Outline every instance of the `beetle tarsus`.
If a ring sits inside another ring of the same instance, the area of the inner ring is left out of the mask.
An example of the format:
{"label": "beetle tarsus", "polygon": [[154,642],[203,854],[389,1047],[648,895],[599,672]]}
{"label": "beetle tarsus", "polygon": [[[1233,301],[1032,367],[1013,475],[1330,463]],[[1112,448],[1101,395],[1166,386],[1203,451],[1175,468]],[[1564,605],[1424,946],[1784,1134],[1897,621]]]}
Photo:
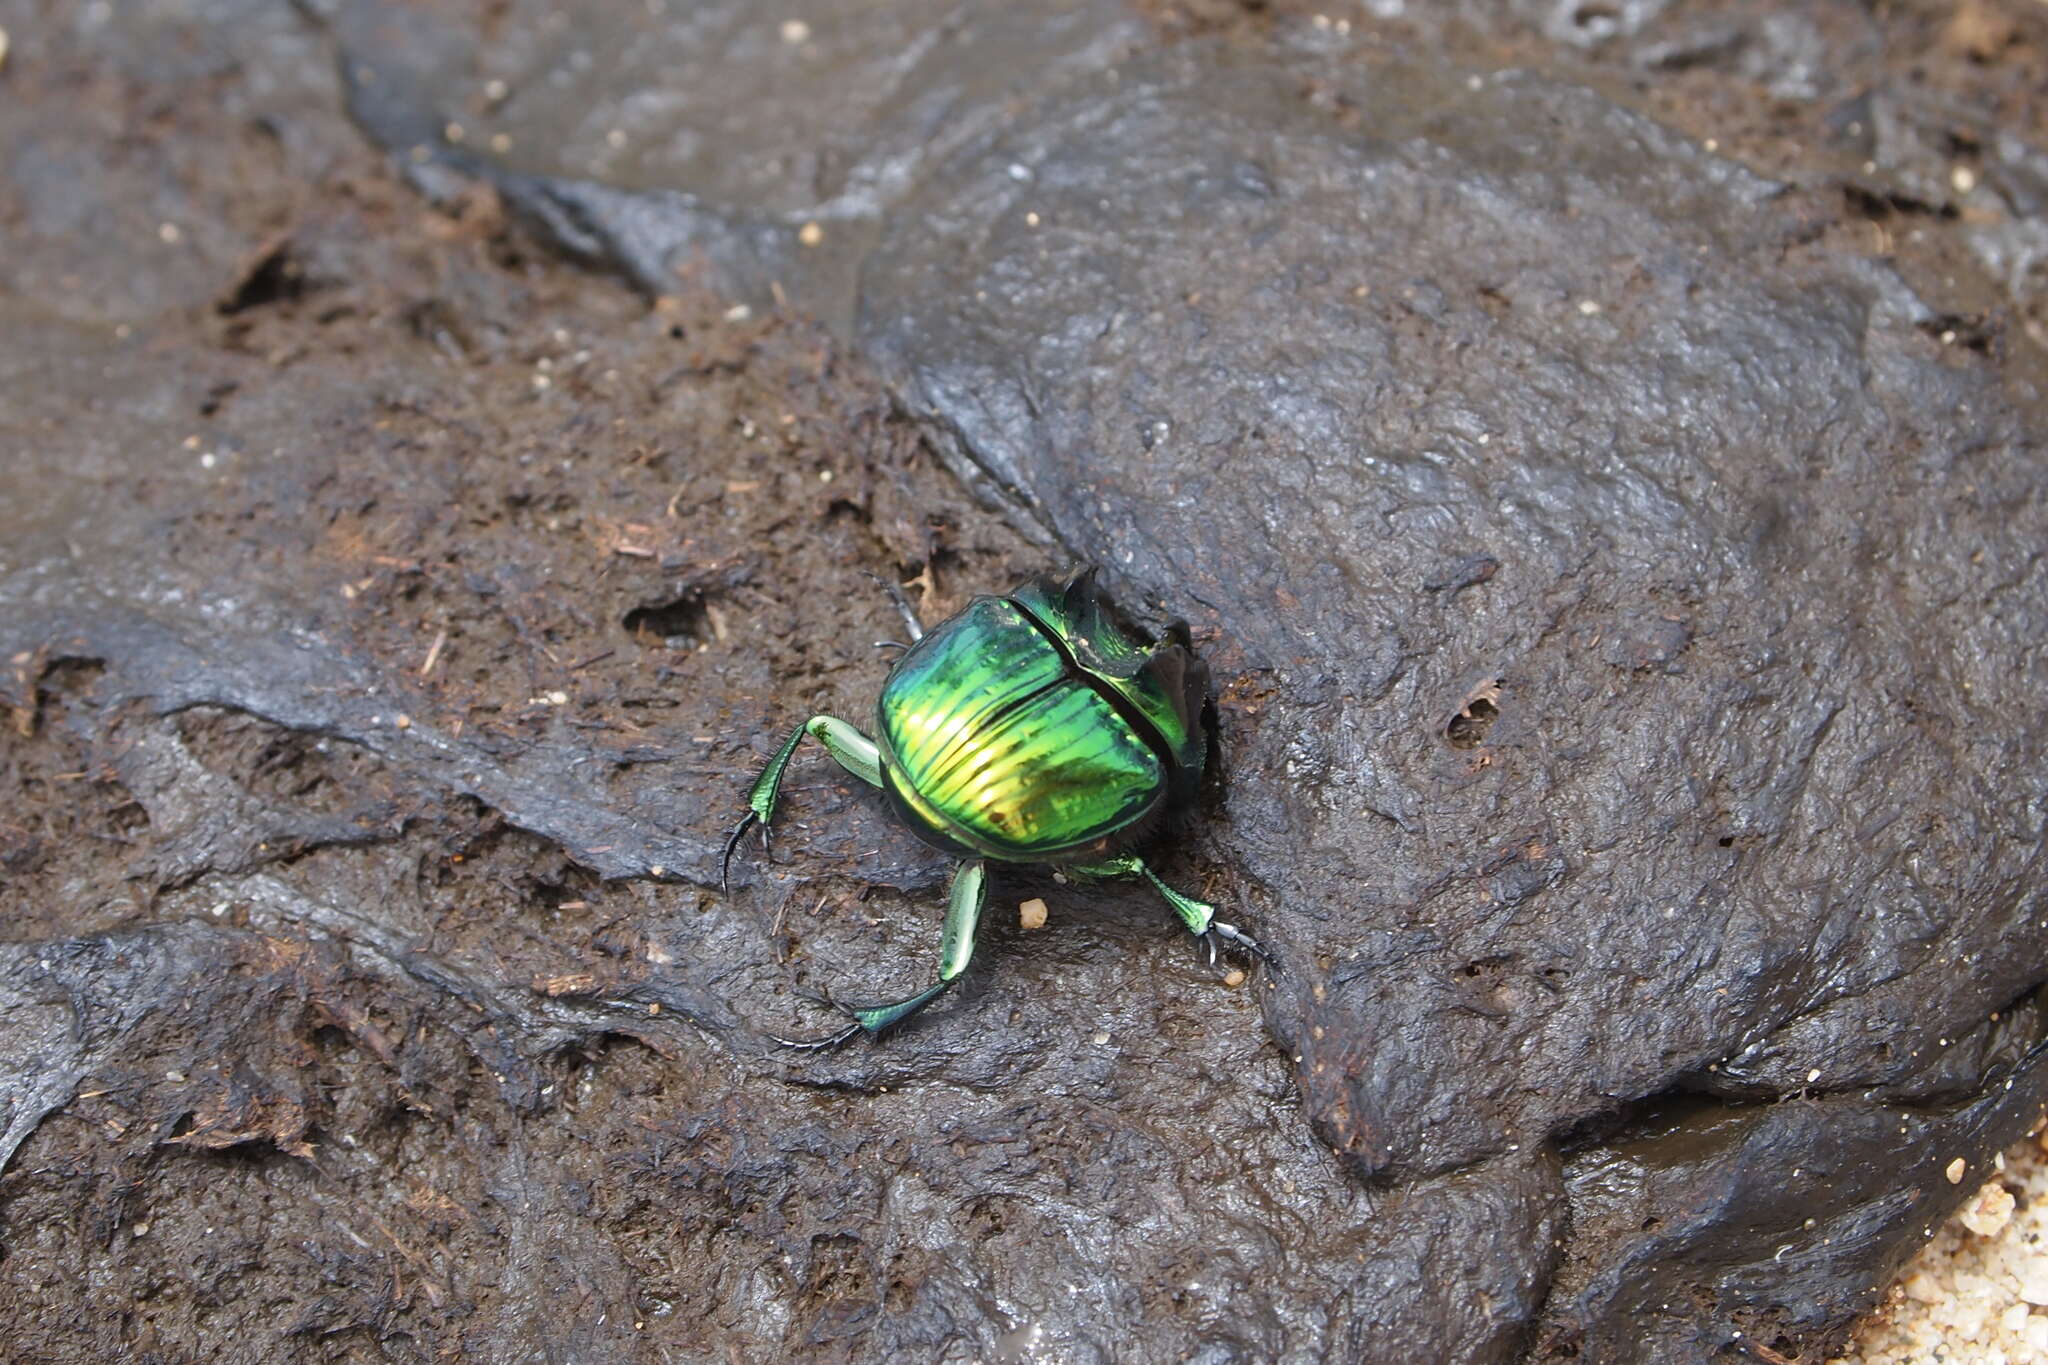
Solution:
{"label": "beetle tarsus", "polygon": [[773,1034],[766,1035],[783,1048],[801,1051],[821,1051],[835,1049],[849,1042],[863,1031],[863,1024],[857,1018],[839,1031],[823,1037],[807,1040],[786,1038]]}
{"label": "beetle tarsus", "polygon": [[[721,862],[721,893],[729,896],[729,865],[734,852],[747,831],[752,825],[758,822],[758,815],[750,809],[729,835],[724,846]],[[764,847],[766,847],[767,827],[763,825]]]}
{"label": "beetle tarsus", "polygon": [[1212,966],[1216,959],[1216,940],[1221,938],[1253,955],[1271,970],[1279,971],[1279,962],[1273,953],[1258,942],[1255,938],[1232,925],[1215,920],[1203,937],[1209,945]]}

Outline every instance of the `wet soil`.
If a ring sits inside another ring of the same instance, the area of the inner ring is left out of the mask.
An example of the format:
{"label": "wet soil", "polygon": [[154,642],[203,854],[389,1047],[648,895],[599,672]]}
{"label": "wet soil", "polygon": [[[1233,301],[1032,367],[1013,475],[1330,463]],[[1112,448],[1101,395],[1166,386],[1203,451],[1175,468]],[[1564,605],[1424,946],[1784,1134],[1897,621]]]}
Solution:
{"label": "wet soil", "polygon": [[[549,11],[215,4],[165,11],[0,1],[0,908],[0,1340],[32,1360],[1766,1359],[1821,1350],[1958,1195],[1938,1172],[1986,1160],[2041,1112],[2042,639],[2043,61],[2048,20],[2032,6],[1442,6],[1412,16],[1272,6],[1074,4],[1033,22],[970,5],[908,4],[796,34],[732,4],[567,33]],[[1144,894],[1005,871],[968,985],[888,1045],[814,1057],[776,1046],[836,1021],[817,998],[889,999],[929,970],[946,865],[827,764],[800,767],[772,856],[750,850],[719,893],[721,838],[774,734],[809,711],[865,719],[900,624],[871,574],[906,583],[927,621],[1070,557],[1102,560],[1130,601],[1189,616],[1217,674],[1224,775],[1160,866],[1273,939],[1289,968],[1228,985]],[[1540,115],[1589,147],[1587,181],[1488,180],[1507,128]],[[1040,253],[999,190],[1029,178],[1055,227],[1127,187],[1146,203]],[[1695,474],[1634,453],[1704,426],[1725,437]],[[1362,436],[1317,405],[1365,383],[1391,416]],[[1410,249],[1324,228],[1370,195]],[[1620,332],[1560,343],[1545,291]],[[1571,404],[1486,407],[1478,394],[1561,382]],[[1505,255],[1432,225],[1499,211]],[[1735,337],[1777,361],[1720,388]],[[1052,904],[1047,931],[1015,927],[1031,896]],[[1543,272],[1576,239],[1588,277]],[[1723,330],[1672,340],[1688,308]]]}

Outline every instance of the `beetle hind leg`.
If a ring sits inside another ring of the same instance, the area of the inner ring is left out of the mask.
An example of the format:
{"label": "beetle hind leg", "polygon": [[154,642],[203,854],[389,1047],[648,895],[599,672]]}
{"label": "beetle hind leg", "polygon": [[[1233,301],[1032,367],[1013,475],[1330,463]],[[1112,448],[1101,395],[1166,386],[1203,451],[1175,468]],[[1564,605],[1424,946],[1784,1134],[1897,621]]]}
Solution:
{"label": "beetle hind leg", "polygon": [[870,1006],[837,1005],[852,1021],[834,1033],[814,1040],[775,1039],[781,1045],[802,1050],[823,1050],[843,1045],[863,1033],[873,1038],[901,1024],[946,993],[970,963],[979,921],[986,901],[985,865],[978,860],[962,862],[955,871],[949,894],[949,905],[942,933],[939,979],[933,984],[903,1000]]}

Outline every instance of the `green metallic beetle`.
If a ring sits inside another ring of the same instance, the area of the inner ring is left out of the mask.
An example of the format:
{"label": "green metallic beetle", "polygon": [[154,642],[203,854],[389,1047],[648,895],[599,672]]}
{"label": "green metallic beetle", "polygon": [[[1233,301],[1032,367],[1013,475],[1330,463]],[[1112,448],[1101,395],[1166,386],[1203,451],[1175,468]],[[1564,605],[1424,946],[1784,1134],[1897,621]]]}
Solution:
{"label": "green metallic beetle", "polygon": [[1208,943],[1213,962],[1218,938],[1273,961],[1248,934],[1216,919],[1215,908],[1166,886],[1130,849],[1157,830],[1166,816],[1191,804],[1203,771],[1208,740],[1200,722],[1208,675],[1179,621],[1153,642],[1123,624],[1086,570],[1061,583],[1036,578],[1006,596],[979,596],[927,635],[900,594],[891,591],[913,637],[884,682],[876,710],[874,740],[839,718],[818,714],[795,728],[768,762],[748,795],[748,809],[726,842],[721,877],[742,837],[758,821],[766,839],[787,765],[808,734],[848,771],[885,792],[898,817],[926,842],[961,859],[952,878],[936,983],[898,1002],[845,1009],[853,1022],[828,1037],[788,1045],[827,1048],[897,1025],[941,996],[967,968],[986,897],[986,860],[1052,864],[1086,877],[1143,876],[1161,894],[1189,931]]}

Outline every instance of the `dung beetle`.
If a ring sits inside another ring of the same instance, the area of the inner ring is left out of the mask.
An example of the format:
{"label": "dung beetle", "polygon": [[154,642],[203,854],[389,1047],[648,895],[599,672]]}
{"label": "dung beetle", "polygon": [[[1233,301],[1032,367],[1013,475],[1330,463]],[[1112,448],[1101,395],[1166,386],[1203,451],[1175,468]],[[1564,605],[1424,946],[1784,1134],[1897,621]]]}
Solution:
{"label": "dung beetle", "polygon": [[985,901],[987,860],[1055,865],[1086,878],[1137,876],[1150,881],[1190,932],[1207,942],[1213,962],[1218,938],[1272,963],[1272,957],[1248,934],[1216,918],[1216,908],[1165,885],[1131,849],[1193,801],[1204,769],[1208,739],[1202,724],[1208,669],[1192,652],[1185,623],[1175,621],[1153,640],[1126,624],[1086,570],[1064,580],[1032,579],[1005,596],[981,595],[927,634],[900,594],[890,589],[913,637],[884,681],[875,712],[874,739],[832,715],[815,715],[795,728],[765,765],[723,850],[722,881],[741,838],[758,821],[765,841],[788,763],[807,734],[852,775],[883,790],[897,817],[925,842],[960,859],[951,881],[936,983],[900,1001],[845,1009],[853,1021],[831,1036],[787,1045],[825,1048],[896,1026],[941,996],[967,968]]}

